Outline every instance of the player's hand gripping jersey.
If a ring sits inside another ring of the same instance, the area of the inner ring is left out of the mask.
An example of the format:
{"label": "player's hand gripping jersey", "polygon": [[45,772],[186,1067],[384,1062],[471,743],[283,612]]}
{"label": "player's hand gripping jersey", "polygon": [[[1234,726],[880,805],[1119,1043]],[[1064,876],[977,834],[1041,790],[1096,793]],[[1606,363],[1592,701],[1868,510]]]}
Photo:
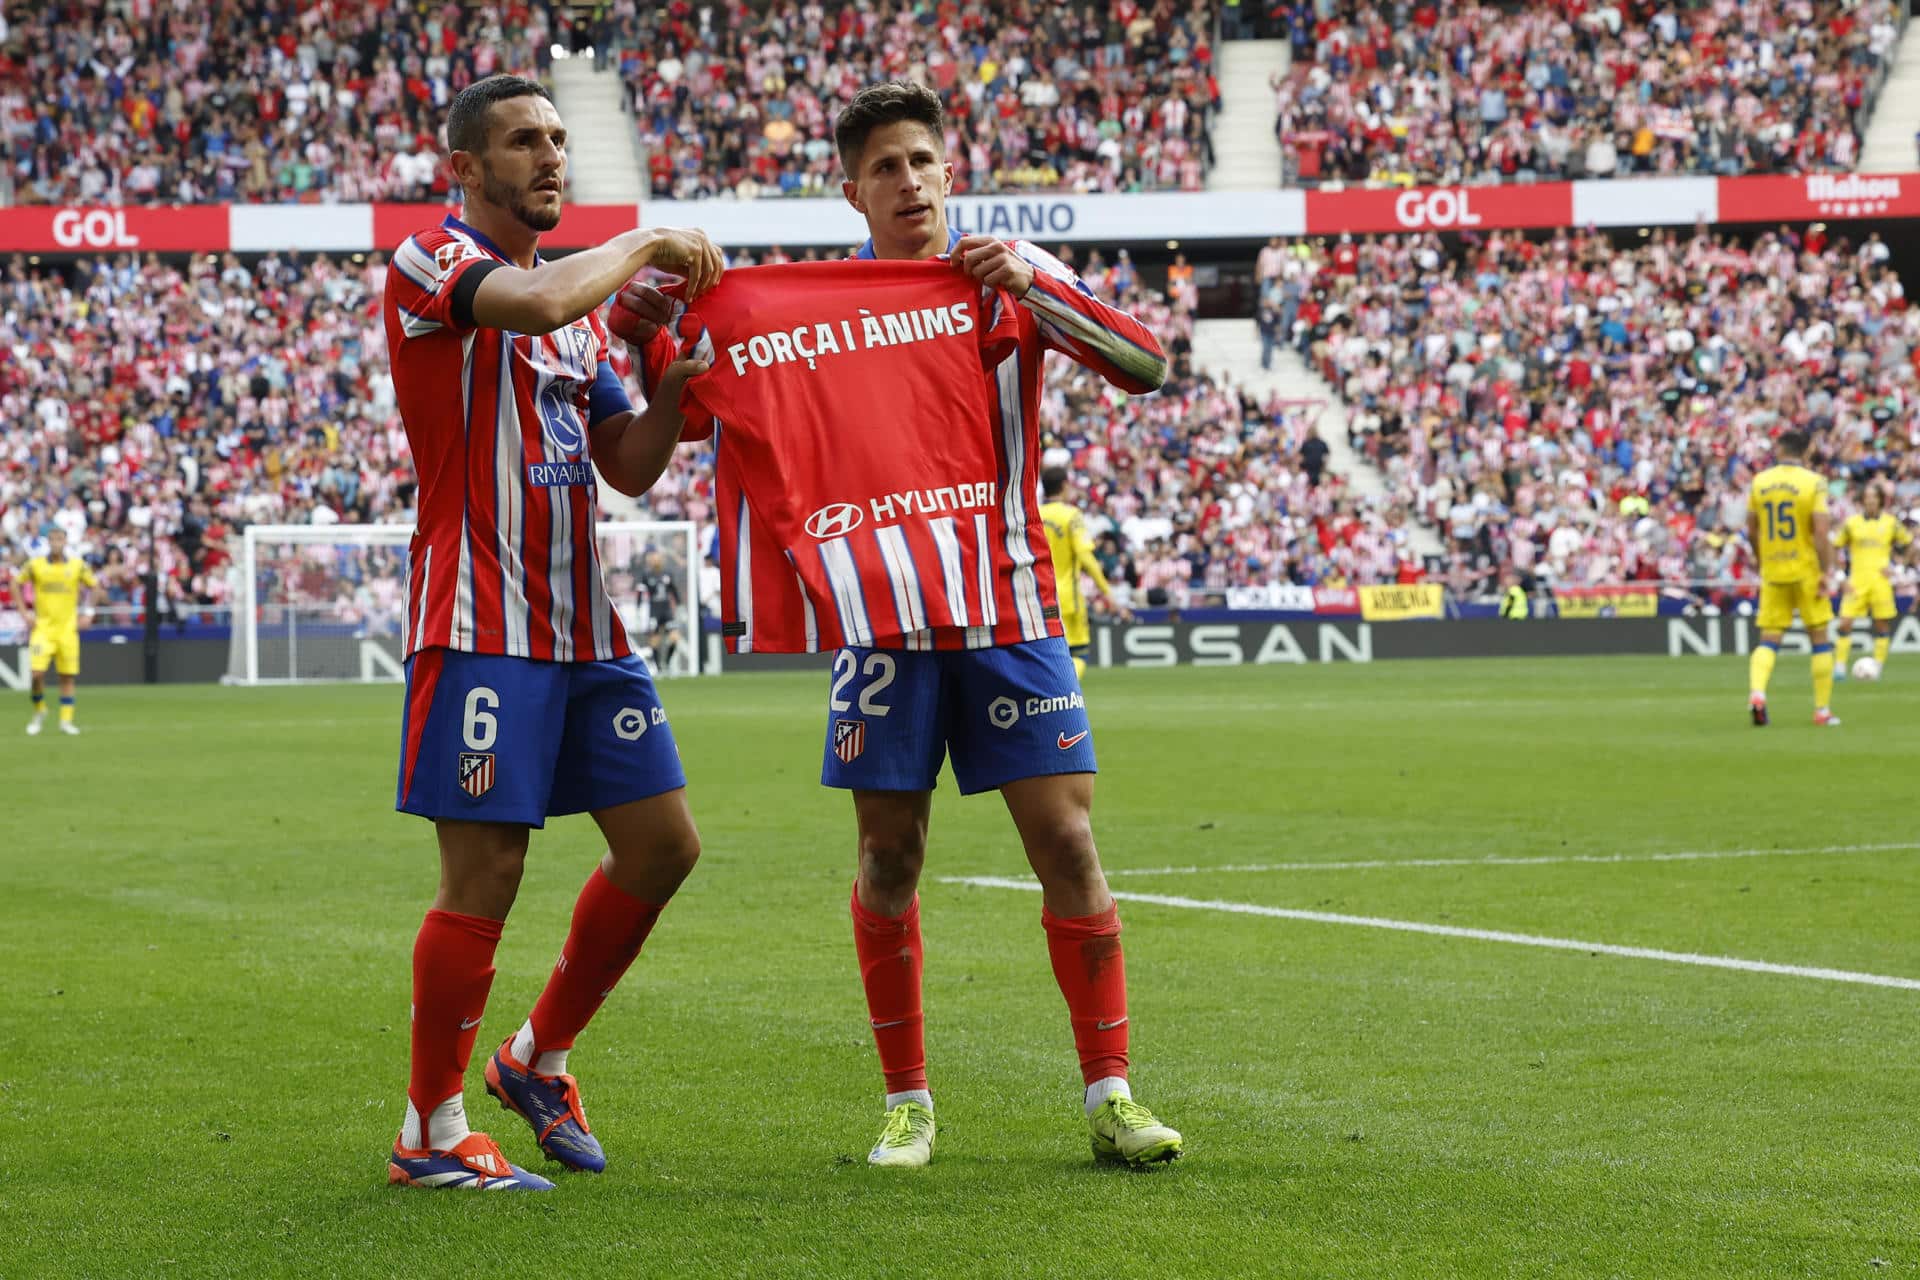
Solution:
{"label": "player's hand gripping jersey", "polygon": [[1017,332],[1011,299],[980,287],[944,262],[847,262],[783,265],[734,271],[674,323],[681,349],[712,362],[712,372],[689,383],[684,398],[689,418],[711,417],[719,456],[724,632],[731,651],[817,651],[849,645],[924,648],[981,647],[1058,633],[1049,561],[1032,509],[1037,478],[1022,456],[1011,461],[1005,435],[993,431],[993,369],[1014,348]]}

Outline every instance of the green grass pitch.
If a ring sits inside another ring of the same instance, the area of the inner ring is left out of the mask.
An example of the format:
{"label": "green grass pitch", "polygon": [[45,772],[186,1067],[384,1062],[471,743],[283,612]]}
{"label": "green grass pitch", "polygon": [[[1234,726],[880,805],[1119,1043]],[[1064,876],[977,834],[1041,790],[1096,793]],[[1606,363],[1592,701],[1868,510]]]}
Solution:
{"label": "green grass pitch", "polygon": [[[1337,1276],[1882,1276],[1920,1273],[1920,990],[1147,902],[1124,903],[1137,1094],[1189,1136],[1187,1159],[1147,1174],[1091,1166],[1064,1007],[1048,973],[1037,894],[939,880],[1026,872],[998,798],[937,797],[924,903],[929,1055],[942,1129],[934,1166],[902,1177],[865,1168],[881,1094],[845,918],[853,845],[848,800],[817,786],[825,677],[743,676],[665,686],[707,849],[701,865],[572,1059],[612,1167],[537,1198],[389,1190],[383,1167],[404,1094],[409,944],[437,875],[429,827],[390,811],[399,697],[396,688],[81,688],[81,738],[0,728],[0,1276]],[[1920,662],[1838,694],[1843,730],[1813,728],[1803,660],[1786,659],[1775,679],[1776,724],[1749,728],[1738,661],[1613,659],[1094,672],[1087,684],[1103,765],[1095,827],[1117,890],[1920,979],[1920,851],[1911,815],[1920,735]],[[482,1053],[519,1023],[544,978],[598,844],[580,817],[538,833],[481,1036]],[[542,1168],[527,1130],[483,1095],[474,1070],[469,1108],[515,1158]],[[1662,851],[1753,855],[1654,861]]]}

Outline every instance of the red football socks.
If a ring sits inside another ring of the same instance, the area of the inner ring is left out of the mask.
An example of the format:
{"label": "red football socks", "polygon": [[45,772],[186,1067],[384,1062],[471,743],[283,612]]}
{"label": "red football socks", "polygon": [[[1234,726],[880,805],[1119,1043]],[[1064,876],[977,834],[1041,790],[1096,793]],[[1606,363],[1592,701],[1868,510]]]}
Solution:
{"label": "red football socks", "polygon": [[1126,1078],[1128,1067],[1128,1014],[1120,922],[1116,903],[1098,915],[1069,918],[1057,917],[1043,907],[1042,918],[1054,975],[1068,1006],[1073,1034],[1086,1085],[1108,1077]]}
{"label": "red football socks", "polygon": [[642,901],[616,885],[597,867],[585,884],[577,900],[569,932],[560,957],[529,1018],[534,1034],[534,1054],[569,1048],[635,960],[665,906]]}
{"label": "red football socks", "polygon": [[921,980],[923,958],[917,895],[905,913],[895,918],[882,917],[861,905],[856,884],[851,903],[855,946],[876,1045],[889,1095],[928,1089],[924,1049]]}
{"label": "red football socks", "polygon": [[423,1122],[442,1103],[463,1093],[464,1080],[494,974],[493,958],[504,927],[501,921],[435,909],[427,912],[417,936],[413,956],[413,1001],[409,1098]]}

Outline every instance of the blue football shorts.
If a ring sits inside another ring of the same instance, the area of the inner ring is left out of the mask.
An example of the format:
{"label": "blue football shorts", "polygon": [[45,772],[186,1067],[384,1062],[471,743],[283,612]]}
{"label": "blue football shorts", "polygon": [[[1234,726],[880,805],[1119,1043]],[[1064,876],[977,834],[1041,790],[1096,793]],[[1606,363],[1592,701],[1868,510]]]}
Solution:
{"label": "blue football shorts", "polygon": [[980,650],[916,651],[854,647],[838,650],[832,667],[822,781],[828,787],[864,790],[925,791],[934,788],[943,760],[949,757],[960,792],[975,795],[1027,777],[1097,771],[1087,710],[1068,646],[1063,638],[1052,637],[1013,646]]}
{"label": "blue football shorts", "polygon": [[425,817],[543,826],[547,817],[605,809],[685,786],[685,778],[668,719],[643,661],[637,655],[610,661],[556,662],[437,649],[424,650],[409,660],[396,809]]}

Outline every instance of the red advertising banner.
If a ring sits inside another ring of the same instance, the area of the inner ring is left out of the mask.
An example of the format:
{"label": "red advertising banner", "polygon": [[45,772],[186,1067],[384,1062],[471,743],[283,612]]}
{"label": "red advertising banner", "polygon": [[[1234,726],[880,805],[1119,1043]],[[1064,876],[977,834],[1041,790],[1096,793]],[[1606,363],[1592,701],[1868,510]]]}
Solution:
{"label": "red advertising banner", "polygon": [[1813,174],[1788,177],[1727,178],[1719,180],[1719,207],[1722,222],[1765,222],[1874,217],[1920,217],[1920,174]]}
{"label": "red advertising banner", "polygon": [[24,207],[0,208],[0,252],[84,253],[130,251],[188,252],[225,250],[229,244],[229,214],[227,206],[135,206],[116,208],[78,208]]}
{"label": "red advertising banner", "polygon": [[1315,612],[1319,614],[1336,615],[1359,615],[1361,611],[1360,595],[1357,589],[1350,587],[1315,587],[1312,592]]}
{"label": "red advertising banner", "polygon": [[1504,228],[1561,227],[1570,225],[1573,217],[1573,183],[1310,192],[1306,194],[1306,225],[1308,234],[1446,231]]}
{"label": "red advertising banner", "polygon": [[[639,211],[637,205],[586,205],[570,204],[563,206],[561,221],[554,230],[541,235],[541,249],[568,249],[592,247],[623,231],[635,229],[639,224]],[[373,205],[374,248],[389,252],[407,236],[419,230],[436,225],[447,215],[456,211],[454,207],[430,204],[383,204]]]}

